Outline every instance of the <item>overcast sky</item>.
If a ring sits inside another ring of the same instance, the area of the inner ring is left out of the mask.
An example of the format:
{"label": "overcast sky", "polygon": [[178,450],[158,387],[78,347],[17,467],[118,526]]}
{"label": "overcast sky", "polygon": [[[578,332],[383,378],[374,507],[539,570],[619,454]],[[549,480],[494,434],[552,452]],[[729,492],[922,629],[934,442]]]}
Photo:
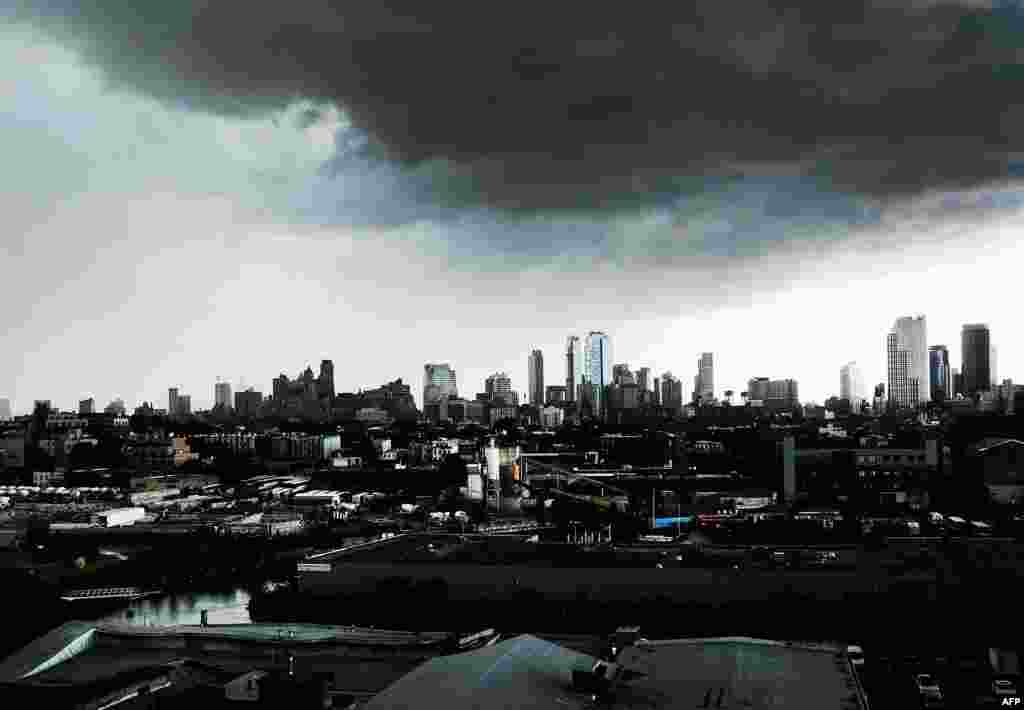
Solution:
{"label": "overcast sky", "polygon": [[[795,377],[802,399],[821,401],[839,391],[839,367],[856,359],[868,384],[885,381],[884,336],[899,315],[927,315],[929,343],[949,345],[954,367],[960,364],[960,325],[989,322],[1001,377],[1018,377],[1024,345],[1016,296],[1024,219],[1018,152],[1024,126],[1015,98],[1022,24],[1015,4],[863,2],[827,34],[815,3],[787,3],[787,12],[730,13],[731,2],[696,3],[697,10],[537,20],[545,5],[519,4],[515,17],[459,16],[413,3],[374,3],[376,10],[340,10],[321,0],[246,10],[245,32],[238,31],[239,3],[172,3],[149,11],[109,0],[0,0],[0,141],[4,227],[0,237],[0,393],[21,413],[42,397],[67,410],[85,397],[165,404],[170,385],[192,395],[194,409],[210,406],[217,376],[268,392],[272,378],[333,358],[339,391],[369,388],[401,376],[421,400],[424,362],[449,362],[457,371],[460,393],[471,397],[491,372],[507,370],[517,391],[526,391],[526,356],[536,347],[545,353],[546,384],[563,383],[565,336],[600,329],[611,336],[614,361],[682,376],[688,393],[701,350],[715,353],[715,388],[741,391],[750,376]],[[520,30],[490,37],[505,22]]]}

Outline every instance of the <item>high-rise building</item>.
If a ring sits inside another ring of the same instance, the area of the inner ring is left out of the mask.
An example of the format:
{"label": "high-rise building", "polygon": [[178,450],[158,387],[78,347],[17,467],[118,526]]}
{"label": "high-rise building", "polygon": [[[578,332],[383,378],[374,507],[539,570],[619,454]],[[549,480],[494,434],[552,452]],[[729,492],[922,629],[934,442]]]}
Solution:
{"label": "high-rise building", "polygon": [[8,398],[0,398],[0,421],[6,421],[12,419],[12,413],[10,401]]}
{"label": "high-rise building", "polygon": [[675,411],[679,411],[682,407],[682,400],[683,396],[682,381],[674,376],[671,372],[664,372],[661,378],[661,403],[663,407]]}
{"label": "high-rise building", "polygon": [[485,383],[485,391],[488,397],[488,401],[494,403],[499,402],[509,406],[518,406],[518,395],[512,390],[511,380],[507,373],[501,372],[493,374],[486,378]]}
{"label": "high-rise building", "polygon": [[997,349],[995,345],[990,345],[990,354],[989,358],[990,374],[990,385],[992,389],[996,389],[999,386],[1000,382],[998,375],[997,364]]}
{"label": "high-rise building", "polygon": [[544,372],[543,354],[540,350],[534,349],[528,357],[528,378],[529,400],[531,404],[537,407],[542,407],[545,403]]}
{"label": "high-rise building", "polygon": [[236,414],[240,417],[254,417],[258,415],[263,401],[263,396],[261,392],[255,391],[251,389],[241,392],[234,393],[234,406]]}
{"label": "high-rise building", "polygon": [[755,403],[761,403],[762,406],[768,399],[769,393],[770,378],[766,377],[756,377],[748,380],[748,401]]}
{"label": "high-rise building", "polygon": [[661,386],[661,378],[654,378],[653,383],[653,402],[655,406],[661,406],[663,402],[662,403]]}
{"label": "high-rise building", "polygon": [[176,386],[168,389],[168,407],[167,411],[169,416],[174,416],[179,414],[180,400],[179,390]]}
{"label": "high-rise building", "polygon": [[584,384],[592,410],[595,416],[602,416],[606,408],[606,389],[611,383],[611,360],[610,339],[605,333],[598,331],[591,331],[585,338],[583,356],[584,361],[583,374]]}
{"label": "high-rise building", "polygon": [[117,416],[124,416],[127,410],[124,401],[119,398],[114,398],[104,409],[104,413],[107,414]]}
{"label": "high-rise building", "polygon": [[693,401],[707,403],[714,400],[713,354],[709,352],[702,353],[697,363],[697,374],[694,379],[694,384]]}
{"label": "high-rise building", "polygon": [[950,367],[948,350],[945,345],[929,346],[929,372],[931,387],[931,400],[938,402],[943,401],[952,397],[952,375]]}
{"label": "high-rise building", "polygon": [[442,399],[457,398],[456,372],[446,363],[439,364],[427,363],[424,368],[424,405],[431,404],[438,404]]}
{"label": "high-rise building", "polygon": [[926,402],[930,395],[930,382],[926,332],[926,320],[924,316],[900,317],[895,323],[887,338],[887,362],[889,401],[897,408],[914,408]]}
{"label": "high-rise building", "polygon": [[81,415],[91,415],[95,413],[95,401],[93,397],[79,401],[78,412]]}
{"label": "high-rise building", "polygon": [[567,401],[574,402],[578,401],[580,388],[583,382],[583,356],[581,340],[578,336],[569,336],[567,340],[566,355],[566,381]]}
{"label": "high-rise building", "polygon": [[769,408],[778,409],[791,409],[799,405],[798,384],[796,380],[790,379],[784,379],[780,380],[771,380],[768,384],[768,390],[766,404]]}
{"label": "high-rise building", "polygon": [[855,412],[859,410],[861,404],[866,398],[862,373],[857,363],[851,361],[842,367],[840,373],[840,398],[848,401]]}
{"label": "high-rise building", "polygon": [[955,368],[951,368],[951,398],[955,398],[963,395],[963,377],[959,370]]}
{"label": "high-rise building", "polygon": [[334,366],[333,361],[328,359],[321,360],[319,376],[317,382],[319,398],[333,400],[335,395]]}
{"label": "high-rise building", "polygon": [[182,416],[188,416],[192,414],[191,403],[191,399],[190,395],[179,395],[177,400],[178,404],[178,414]]}
{"label": "high-rise building", "polygon": [[232,395],[230,382],[217,382],[215,385],[215,396],[214,398],[215,406],[226,410],[230,410],[232,406]]}
{"label": "high-rise building", "polygon": [[885,389],[885,383],[880,383],[875,386],[872,407],[874,413],[880,413],[884,411],[886,406]]}
{"label": "high-rise building", "polygon": [[618,364],[613,366],[612,375],[612,384],[619,385],[636,384],[633,372],[629,368],[628,364]]}
{"label": "high-rise building", "polygon": [[990,391],[992,378],[990,330],[986,324],[965,324],[962,328],[962,365],[961,372],[963,379],[963,394],[968,397],[974,397],[978,392]]}
{"label": "high-rise building", "polygon": [[550,385],[546,387],[545,403],[549,404],[567,402],[567,391],[565,385]]}
{"label": "high-rise building", "polygon": [[635,372],[635,380],[642,393],[648,393],[651,389],[650,367],[643,367]]}

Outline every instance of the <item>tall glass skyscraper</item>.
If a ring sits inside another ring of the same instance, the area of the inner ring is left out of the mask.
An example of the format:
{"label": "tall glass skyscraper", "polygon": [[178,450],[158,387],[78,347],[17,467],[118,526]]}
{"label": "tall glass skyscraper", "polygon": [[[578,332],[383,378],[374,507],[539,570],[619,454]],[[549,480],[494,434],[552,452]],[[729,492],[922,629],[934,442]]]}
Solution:
{"label": "tall glass skyscraper", "polygon": [[584,365],[582,344],[579,336],[569,336],[567,340],[566,355],[566,401],[575,402],[579,399],[579,389],[583,382]]}
{"label": "tall glass skyscraper", "polygon": [[928,356],[926,332],[926,321],[924,316],[898,318],[887,338],[887,359],[889,402],[895,407],[914,408],[928,401],[930,394],[929,360]]}
{"label": "tall glass skyscraper", "polygon": [[710,402],[714,400],[713,353],[705,352],[700,357],[697,364],[698,372],[694,380],[694,385],[693,400],[700,402]]}
{"label": "tall glass skyscraper", "polygon": [[950,367],[948,350],[945,345],[929,346],[929,373],[931,384],[931,400],[938,402],[952,398],[952,375]]}
{"label": "tall glass skyscraper", "polygon": [[612,367],[611,362],[610,341],[608,336],[602,332],[592,331],[586,337],[583,350],[583,375],[584,383],[587,387],[594,414],[599,415],[605,410],[605,395],[606,387],[611,384]]}
{"label": "tall glass skyscraper", "polygon": [[545,398],[543,356],[541,350],[533,350],[528,359],[528,378],[529,398],[530,404],[541,408],[545,403]]}
{"label": "tall glass skyscraper", "polygon": [[963,380],[963,395],[970,397],[980,392],[989,391],[992,382],[991,361],[991,343],[989,327],[985,324],[965,324],[962,328],[962,365],[961,372]]}
{"label": "tall glass skyscraper", "polygon": [[863,376],[859,367],[856,362],[849,362],[841,368],[840,375],[840,398],[849,401],[855,412],[859,411],[861,404],[866,398]]}

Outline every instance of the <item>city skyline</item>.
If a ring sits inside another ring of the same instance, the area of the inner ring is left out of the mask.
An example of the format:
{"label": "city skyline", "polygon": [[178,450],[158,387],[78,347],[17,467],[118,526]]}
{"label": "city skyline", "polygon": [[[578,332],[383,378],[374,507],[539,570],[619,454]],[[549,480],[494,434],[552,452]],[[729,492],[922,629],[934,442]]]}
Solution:
{"label": "city skyline", "polygon": [[[623,32],[622,72],[609,73],[603,61],[565,63],[571,86],[608,82],[636,107],[597,121],[588,99],[519,78],[506,61],[521,49],[448,35],[405,73],[390,71],[382,53],[356,54],[389,85],[389,93],[358,96],[325,88],[358,87],[340,63],[306,53],[321,46],[320,17],[277,7],[254,19],[251,42],[235,45],[220,10],[196,19],[215,41],[194,56],[218,61],[181,64],[196,37],[188,12],[100,3],[17,3],[1,10],[0,59],[19,70],[5,87],[9,108],[0,118],[7,228],[0,244],[0,301],[20,306],[0,313],[0,393],[20,413],[43,397],[71,410],[82,397],[162,402],[171,383],[192,394],[196,409],[211,406],[216,375],[241,378],[266,393],[280,368],[328,357],[337,362],[336,389],[343,392],[401,378],[420,387],[423,362],[446,357],[473,390],[497,369],[527,384],[526,357],[533,347],[547,354],[550,382],[561,381],[566,334],[599,329],[612,335],[618,359],[691,380],[694,356],[715,352],[715,396],[759,376],[796,377],[804,398],[821,402],[836,393],[835,372],[844,362],[858,361],[869,387],[886,380],[884,333],[899,313],[927,313],[931,343],[947,343],[952,367],[960,368],[960,326],[985,321],[997,340],[999,378],[1023,379],[1024,339],[1012,299],[993,297],[1024,258],[1021,174],[991,125],[1019,131],[1024,124],[1003,120],[1015,94],[991,68],[1017,61],[996,45],[975,56],[970,42],[951,50],[949,66],[932,66],[933,45],[897,41],[887,28],[928,29],[931,10],[882,9],[857,31],[889,48],[866,80],[842,87],[843,97],[863,110],[846,111],[819,57],[786,50],[781,73],[764,72],[763,49],[754,39],[736,46],[729,22],[716,22],[698,42],[708,86],[691,86],[677,42],[657,44],[665,76],[652,83],[646,33],[661,34],[679,20],[672,8],[627,27],[606,11],[594,12],[594,30]],[[536,25],[514,25],[558,58],[583,53],[607,59],[610,40],[577,41],[574,18],[562,15]],[[309,61],[289,63],[262,51],[283,23],[296,29],[291,49]],[[352,9],[338,9],[331,52],[362,46],[344,21]],[[804,72],[817,89],[799,97],[768,78]],[[750,17],[752,39],[799,18]],[[979,71],[979,81],[935,83],[953,65]],[[371,32],[388,18],[375,15],[353,25]],[[715,127],[694,119],[704,114],[736,118]],[[445,67],[458,73],[439,85],[430,72]],[[943,136],[940,147],[918,129],[924,123]],[[681,115],[672,104],[685,92],[689,108]],[[897,87],[920,87],[911,103]],[[380,42],[402,41],[402,27]]]}
{"label": "city skyline", "polygon": [[[727,384],[715,385],[714,394],[715,399],[722,399],[725,390],[732,389],[737,395],[746,389],[747,382],[752,378],[768,376],[770,380],[776,377],[770,374],[766,375],[762,372],[745,376],[742,380],[735,374],[736,368],[728,368],[732,375],[731,379]],[[833,385],[832,389],[816,396],[810,396],[806,394],[808,388],[804,384],[804,377],[799,373],[786,372],[780,373],[801,383],[800,388],[803,395],[802,401],[809,402],[823,403],[831,396],[841,396],[841,385]],[[860,367],[859,361],[852,361],[845,364],[856,364],[862,383],[865,399],[870,399],[868,395],[870,390],[874,388],[874,383],[879,382],[886,384],[886,398],[890,397],[888,374],[885,369],[879,368],[880,372],[877,380],[864,374],[864,369]],[[942,345],[948,354],[950,371],[962,371],[960,355],[963,347],[955,347],[961,342],[961,338],[952,338],[948,340],[954,345]],[[224,378],[218,380],[215,376],[207,387],[188,387],[174,388],[183,391],[216,391],[217,385],[225,385],[230,393],[233,386],[232,381]],[[83,394],[98,399],[105,399],[104,395],[84,389],[81,394],[68,396],[75,403],[65,406],[61,404],[57,406],[63,410],[74,411],[82,400]],[[413,387],[413,393],[419,407],[423,407],[423,387],[424,383],[423,376],[401,377],[405,382],[418,383],[418,387]],[[28,405],[18,409],[14,399],[10,397],[11,415],[26,414],[30,412],[34,401],[40,399],[56,400],[52,397],[31,396]],[[207,400],[204,396],[190,397],[190,401],[196,402],[192,406],[193,412],[212,408],[215,403],[215,394]],[[498,371],[508,373],[511,380],[529,383],[529,363],[527,366],[522,368],[522,373],[517,377],[514,373],[517,368],[514,364]],[[584,349],[586,337],[572,336],[567,336],[567,342],[572,342],[572,338],[576,337],[579,357],[579,375],[582,376],[586,355]],[[156,396],[143,396],[135,400],[118,396],[132,406],[137,406],[144,402],[151,401],[167,401],[167,388],[163,389],[163,398]],[[376,386],[380,383],[375,381],[367,382],[354,382],[351,386],[343,386],[336,391],[341,392],[355,392],[372,386]],[[925,346],[923,367],[925,371],[930,372],[930,353],[932,346],[931,341],[936,339],[932,334],[926,334],[924,338],[928,341]],[[480,378],[480,391],[483,391],[487,378],[496,372],[494,368],[476,367],[466,368],[471,372],[485,373]],[[564,373],[567,366],[565,348],[564,346],[550,349],[561,353],[559,371]],[[987,355],[986,364],[993,360],[997,347],[994,337],[986,350]],[[983,324],[964,323],[960,326],[959,331],[968,326],[986,328],[986,334],[992,331],[987,322]],[[448,363],[441,365],[428,365],[428,367],[449,367],[454,378],[454,374],[459,368],[452,366],[451,363],[455,362],[455,358],[450,358]],[[652,373],[665,371],[671,372],[673,368],[662,368],[656,365],[644,364]],[[249,384],[245,389],[254,389],[265,392],[269,395],[273,387],[261,387]],[[718,380],[719,363],[716,355],[714,362],[714,378]],[[698,356],[698,366],[704,356],[712,353],[698,350],[694,352]],[[1004,379],[1015,379],[1007,374],[998,375],[999,382],[990,383],[990,389],[993,384],[998,384]],[[379,381],[384,383],[398,378],[394,376],[386,375]],[[543,355],[547,348],[534,348],[526,352],[539,352]],[[241,377],[239,381],[247,381],[258,380],[258,377],[253,376],[249,377]],[[608,361],[609,382],[611,382],[610,373],[613,362]],[[332,360],[321,360],[321,368],[327,363]],[[886,356],[884,349],[879,359],[884,360]],[[306,367],[311,367],[315,359],[307,359],[310,364]],[[528,400],[529,394],[528,387],[524,392]],[[829,388],[823,388],[819,385],[819,393]],[[277,376],[272,376],[267,381],[272,381]],[[475,386],[471,386],[467,389],[475,390]],[[333,380],[333,367],[330,374]],[[910,317],[901,317],[897,320],[905,319]],[[684,393],[684,400],[689,400]],[[560,377],[557,384],[561,384]],[[632,361],[633,357],[626,360]],[[472,399],[472,393],[468,398]]]}

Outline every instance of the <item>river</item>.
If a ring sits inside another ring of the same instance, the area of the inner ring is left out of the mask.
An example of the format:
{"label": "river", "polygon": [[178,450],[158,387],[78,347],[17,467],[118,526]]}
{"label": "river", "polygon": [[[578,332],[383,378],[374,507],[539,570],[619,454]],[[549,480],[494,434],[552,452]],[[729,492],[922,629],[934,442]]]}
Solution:
{"label": "river", "polygon": [[180,625],[201,624],[203,610],[208,610],[208,624],[234,624],[251,622],[248,606],[250,595],[246,589],[240,588],[229,589],[221,591],[203,591],[169,594],[134,601],[112,613],[103,616],[101,621],[146,625]]}

